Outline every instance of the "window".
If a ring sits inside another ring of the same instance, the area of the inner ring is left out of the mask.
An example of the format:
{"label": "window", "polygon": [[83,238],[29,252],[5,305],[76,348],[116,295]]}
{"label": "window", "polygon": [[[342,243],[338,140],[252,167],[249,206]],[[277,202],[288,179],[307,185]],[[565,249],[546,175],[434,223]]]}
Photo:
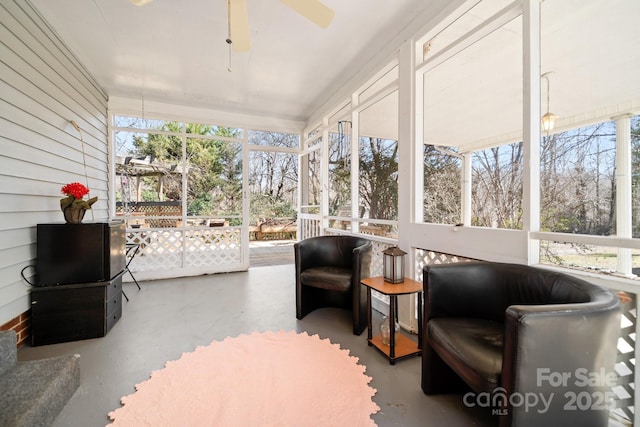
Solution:
{"label": "window", "polygon": [[[167,122],[159,120],[146,120],[133,117],[118,117],[114,119],[116,127],[131,126],[127,129],[114,131],[115,161],[116,216],[124,216],[128,227],[149,227],[154,228],[175,227],[180,223],[182,214],[182,181],[183,177],[182,148],[182,124],[177,122]],[[138,128],[140,132],[131,130]]]}
{"label": "window", "polygon": [[[634,20],[640,10],[640,4],[633,1],[619,0],[614,4],[605,0],[590,0],[579,7],[561,0],[547,0],[541,3],[541,72],[549,74],[549,104],[543,101],[543,110],[549,110],[557,116],[554,130],[542,136],[540,161],[541,209],[540,258],[541,262],[633,277],[640,267],[637,241],[612,238],[640,238],[638,138],[638,116],[629,118],[630,111],[636,114],[640,91],[633,59],[625,53],[636,49],[632,40],[638,39],[638,28]],[[597,25],[592,25],[593,17],[597,17]],[[547,86],[542,82],[543,97]]]}
{"label": "window", "polygon": [[138,243],[142,252],[136,259],[136,274],[146,278],[172,277],[183,272],[192,274],[234,270],[246,264],[243,254],[243,217],[243,186],[244,130],[219,125],[148,119],[115,115],[113,122],[114,163],[116,200],[115,215],[124,219],[127,225],[127,243]]}
{"label": "window", "polygon": [[[462,156],[472,162],[471,225],[495,228],[522,229],[522,143],[522,92],[522,18],[517,11],[509,10],[490,22],[486,27],[483,22],[503,6],[505,1],[489,1],[485,0],[433,38],[440,56],[429,50],[422,65],[423,131],[424,156],[423,169],[423,221],[442,224],[454,224],[462,222]],[[475,28],[473,36],[455,39]],[[444,39],[450,47],[446,49],[441,44]]]}
{"label": "window", "polygon": [[452,150],[439,150],[430,145],[423,145],[423,171],[424,175],[423,190],[423,221],[428,223],[449,224],[456,224],[462,222],[461,215],[461,207],[462,163],[456,152]]}
{"label": "window", "polygon": [[250,145],[254,145],[278,148],[290,148],[294,149],[299,147],[300,139],[298,135],[294,134],[278,132],[274,132],[253,130],[248,130],[248,141]]}
{"label": "window", "polygon": [[[617,206],[626,206],[618,203],[616,191],[617,185],[624,185],[615,180],[627,178],[616,176],[616,150],[617,124],[614,120],[545,136],[541,143],[541,231],[568,234],[566,241],[559,240],[542,240],[540,250],[541,263],[591,269],[597,271],[613,272],[618,270],[621,256],[628,257],[633,268],[640,267],[640,250],[590,243],[586,236],[615,236],[619,233],[617,221]],[[630,211],[631,237],[638,238],[640,234],[640,207],[638,202],[640,167],[638,156],[640,148],[640,115],[630,119],[631,167],[631,198]]]}
{"label": "window", "polygon": [[250,195],[250,216],[249,225],[255,227],[263,225],[283,226],[295,224],[298,202],[298,160],[297,149],[300,139],[298,135],[286,133],[248,130],[250,148],[249,159],[250,168],[248,172]]}
{"label": "window", "polygon": [[541,168],[540,175],[541,197],[541,231],[594,235],[615,235],[615,147],[616,131],[614,121],[544,136],[541,143]]}
{"label": "window", "polygon": [[394,90],[366,107],[359,114],[359,134],[358,155],[359,161],[358,198],[359,202],[358,211],[358,218],[371,220],[360,224],[361,233],[385,236],[397,236],[397,224],[375,220],[397,221],[398,211],[398,91]]}
{"label": "window", "polygon": [[493,228],[522,229],[522,201],[523,179],[522,171],[523,163],[523,143],[513,143],[480,151],[473,153],[472,168],[472,225]]}
{"label": "window", "polygon": [[[242,143],[213,139],[189,137],[186,141],[186,168],[188,180],[187,185],[187,215],[201,217],[203,222],[213,217],[217,220],[230,216],[242,216]],[[225,128],[217,128],[215,132],[227,136],[235,136],[234,130]],[[206,127],[201,129],[204,135],[212,130]]]}
{"label": "window", "polygon": [[[116,193],[116,215],[123,215],[129,227],[168,228],[191,225],[202,225],[213,220],[225,222],[231,216],[240,217],[242,210],[242,160],[241,129],[210,125],[137,118],[139,117],[114,116],[114,126]],[[186,196],[186,215],[190,218],[187,225],[183,223],[183,200]]]}
{"label": "window", "polygon": [[[347,100],[338,105],[325,119],[328,124],[327,158],[328,181],[325,187],[328,191],[328,224],[330,228],[390,238],[397,238],[398,198],[398,71],[398,65],[396,59],[385,66]],[[358,135],[354,142],[352,135]]]}
{"label": "window", "polygon": [[359,218],[363,218],[397,220],[397,208],[398,186],[397,179],[398,157],[398,144],[396,140],[366,136],[361,136],[359,152],[360,166],[359,184],[360,206]]}
{"label": "window", "polygon": [[[329,204],[328,208],[329,216],[352,217],[351,204],[351,152],[351,121],[345,120],[340,120],[330,129],[328,145],[329,155]],[[350,227],[350,223],[342,220],[336,220],[332,227],[341,228],[345,229]]]}
{"label": "window", "polygon": [[316,149],[301,157],[302,169],[301,173],[306,173],[307,178],[304,181],[307,185],[301,188],[302,193],[302,200],[301,213],[318,214],[321,201],[321,183],[320,176],[321,172],[320,161],[321,157],[319,149]]}

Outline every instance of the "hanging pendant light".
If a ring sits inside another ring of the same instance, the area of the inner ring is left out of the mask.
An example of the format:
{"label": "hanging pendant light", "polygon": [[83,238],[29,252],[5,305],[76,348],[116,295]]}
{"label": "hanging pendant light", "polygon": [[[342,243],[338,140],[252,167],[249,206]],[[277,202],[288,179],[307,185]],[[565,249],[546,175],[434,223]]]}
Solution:
{"label": "hanging pendant light", "polygon": [[542,128],[547,133],[552,130],[553,130],[557,116],[550,112],[550,91],[549,76],[552,72],[548,72],[541,75],[541,77],[545,79],[547,83],[547,95],[546,99],[547,103],[546,113],[542,116],[541,120]]}

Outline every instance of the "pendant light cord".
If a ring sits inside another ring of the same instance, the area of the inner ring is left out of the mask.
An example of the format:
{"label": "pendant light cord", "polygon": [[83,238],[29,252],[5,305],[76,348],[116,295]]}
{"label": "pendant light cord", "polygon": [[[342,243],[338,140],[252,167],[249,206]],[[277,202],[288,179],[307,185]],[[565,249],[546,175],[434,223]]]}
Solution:
{"label": "pendant light cord", "polygon": [[[89,184],[87,166],[85,149],[84,144],[83,135],[81,129],[75,120],[70,120],[71,124],[79,134],[80,142],[81,140],[81,147],[83,163],[85,181],[86,187],[90,189]],[[95,220],[93,209],[90,208],[92,221]]]}

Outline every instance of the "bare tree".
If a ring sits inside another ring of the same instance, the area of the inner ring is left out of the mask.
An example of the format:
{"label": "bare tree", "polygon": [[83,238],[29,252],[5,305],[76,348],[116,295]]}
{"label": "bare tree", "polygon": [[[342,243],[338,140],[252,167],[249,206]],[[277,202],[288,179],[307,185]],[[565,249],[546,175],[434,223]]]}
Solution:
{"label": "bare tree", "polygon": [[398,145],[396,141],[381,138],[367,137],[361,137],[359,154],[360,170],[359,189],[360,199],[365,211],[364,215],[368,214],[368,218],[381,219],[397,219],[398,185],[397,181],[398,161],[397,155]]}
{"label": "bare tree", "polygon": [[543,137],[541,148],[541,226],[543,230],[550,231],[586,234],[609,234],[614,232],[615,174],[615,133],[610,122]]}
{"label": "bare tree", "polygon": [[437,150],[432,145],[424,145],[423,154],[424,169],[423,186],[423,218],[424,222],[455,224],[461,222],[461,166],[460,159],[452,155],[448,155]]}
{"label": "bare tree", "polygon": [[472,179],[473,184],[472,193],[473,197],[472,204],[473,217],[472,223],[479,226],[518,229],[522,229],[522,190],[523,186],[522,177],[523,146],[521,142],[488,149],[473,154]]}
{"label": "bare tree", "polygon": [[249,131],[249,143],[256,146],[261,146],[266,148],[253,149],[250,153],[249,164],[249,186],[251,197],[251,221],[254,225],[267,219],[286,217],[295,217],[296,211],[298,182],[297,163],[297,154],[275,150],[278,148],[296,148],[300,142],[297,135],[275,132]]}
{"label": "bare tree", "polygon": [[640,238],[640,116],[634,116],[631,121],[631,140],[632,174],[632,208],[633,230],[633,238]]}
{"label": "bare tree", "polygon": [[346,207],[351,205],[351,164],[350,160],[351,154],[351,139],[348,132],[345,132],[343,127],[339,125],[339,133],[329,133],[329,215],[338,215],[340,208]]}

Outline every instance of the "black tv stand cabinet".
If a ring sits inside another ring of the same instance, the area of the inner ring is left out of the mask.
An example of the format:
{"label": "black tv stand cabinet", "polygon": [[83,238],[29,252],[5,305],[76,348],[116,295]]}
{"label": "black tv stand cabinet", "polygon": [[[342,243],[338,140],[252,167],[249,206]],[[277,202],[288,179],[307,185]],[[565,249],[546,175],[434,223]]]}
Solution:
{"label": "black tv stand cabinet", "polygon": [[105,221],[76,224],[57,223],[37,225],[37,254],[36,267],[39,277],[39,284],[31,289],[31,344],[35,346],[101,337],[105,336],[122,315],[122,278],[125,272],[125,245],[126,233],[124,221]]}
{"label": "black tv stand cabinet", "polygon": [[122,273],[110,281],[90,283],[40,287],[34,287],[31,291],[31,341],[33,346],[45,345],[105,336],[122,315]]}

